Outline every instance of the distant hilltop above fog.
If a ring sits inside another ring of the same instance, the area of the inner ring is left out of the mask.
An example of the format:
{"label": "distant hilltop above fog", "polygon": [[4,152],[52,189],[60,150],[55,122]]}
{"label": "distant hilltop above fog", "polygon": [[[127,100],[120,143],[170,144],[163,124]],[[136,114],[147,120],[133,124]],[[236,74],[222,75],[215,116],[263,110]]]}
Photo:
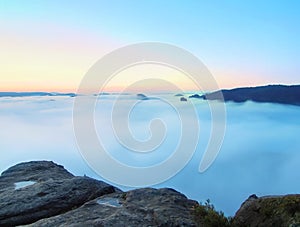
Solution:
{"label": "distant hilltop above fog", "polygon": [[74,97],[77,95],[74,93],[57,93],[39,92],[0,92],[0,97],[24,97],[41,96],[52,96],[50,97],[57,96],[65,96]]}
{"label": "distant hilltop above fog", "polygon": [[[187,101],[187,97],[191,99],[214,100],[220,100],[220,92],[222,92],[225,102],[230,101],[241,103],[242,102],[251,101],[263,103],[263,102],[294,105],[300,106],[300,85],[268,85],[266,86],[250,87],[246,87],[230,89],[222,89],[222,90],[204,94],[195,94],[184,97],[186,95],[180,94],[175,94],[175,97],[178,97],[181,102]],[[0,97],[38,97],[40,96],[45,97],[49,96],[50,97],[58,96],[75,97],[80,94],[71,93],[41,92],[0,92]],[[139,100],[148,100],[159,99],[154,97],[149,97],[143,94],[139,93],[140,94],[135,94],[135,98]],[[130,95],[130,93],[101,93],[98,95],[117,95],[115,94],[124,95]],[[97,96],[97,94],[94,95]]]}
{"label": "distant hilltop above fog", "polygon": [[[261,102],[277,103],[281,104],[300,105],[300,85],[294,85],[290,86],[282,85],[269,85],[267,86],[251,87],[237,88],[229,90],[221,90],[223,94],[225,101],[242,102],[248,101]],[[221,91],[217,91],[200,96],[196,94],[197,95],[190,96],[190,98],[200,98],[210,100],[219,100],[219,95],[217,94]]]}
{"label": "distant hilltop above fog", "polygon": [[184,195],[170,188],[155,189],[151,188],[142,188],[124,192],[117,188],[104,182],[87,177],[74,176],[61,166],[49,161],[34,161],[18,164],[4,171],[0,177],[0,226],[13,226],[30,224],[29,226],[147,226],[225,226],[300,226],[300,195],[273,196],[259,197],[252,195],[243,203],[233,218],[226,218],[222,212],[215,211],[214,207],[208,200],[204,205],[189,199]]}

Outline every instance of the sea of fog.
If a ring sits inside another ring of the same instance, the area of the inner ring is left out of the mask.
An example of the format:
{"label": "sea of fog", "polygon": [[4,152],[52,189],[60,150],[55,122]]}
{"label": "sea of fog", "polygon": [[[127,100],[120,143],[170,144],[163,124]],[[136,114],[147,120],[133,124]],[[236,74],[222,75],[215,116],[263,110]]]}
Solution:
{"label": "sea of fog", "polygon": [[[153,187],[171,187],[183,193],[192,199],[203,202],[208,198],[215,205],[216,209],[224,211],[226,215],[232,216],[249,195],[255,194],[259,196],[277,194],[300,193],[300,107],[288,105],[249,102],[243,103],[226,103],[227,118],[225,135],[223,144],[215,162],[204,173],[199,173],[198,168],[210,135],[211,115],[206,101],[194,99],[192,101],[196,109],[200,128],[199,142],[192,159],[183,170],[168,180]],[[102,180],[86,163],[78,149],[73,130],[73,124],[72,114],[74,98],[70,97],[1,97],[0,102],[0,172],[17,163],[32,160],[51,160],[62,165],[75,175],[85,175]],[[102,95],[95,109],[95,123],[99,138],[115,159],[132,166],[142,167],[157,164],[171,155],[180,139],[180,119],[175,110],[166,103],[158,99],[143,100],[131,111],[129,123],[132,134],[136,139],[145,140],[151,136],[149,124],[153,118],[160,118],[166,126],[166,137],[162,144],[153,153],[141,154],[131,152],[123,146],[119,142],[114,136],[113,128],[110,123],[110,115],[116,95]],[[176,97],[172,94],[156,94],[166,100],[171,99],[178,103],[178,108],[185,108],[186,102],[179,102],[180,97]],[[136,99],[135,95],[128,94],[121,97],[119,108],[125,108],[129,100]],[[116,185],[125,190],[129,190],[129,188]],[[120,119],[124,119],[128,116],[121,115]]]}

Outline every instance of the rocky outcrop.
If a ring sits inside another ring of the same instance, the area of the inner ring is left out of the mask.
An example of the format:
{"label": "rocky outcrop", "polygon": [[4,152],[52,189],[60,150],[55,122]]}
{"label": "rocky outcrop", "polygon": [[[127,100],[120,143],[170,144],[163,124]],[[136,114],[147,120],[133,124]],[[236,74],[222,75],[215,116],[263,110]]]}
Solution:
{"label": "rocky outcrop", "polygon": [[181,97],[180,100],[180,101],[185,102],[187,102],[187,99],[185,97]]}
{"label": "rocky outcrop", "polygon": [[[172,189],[157,189],[145,188],[124,192],[106,183],[86,177],[78,177],[74,176],[62,167],[52,162],[44,161],[36,161],[19,164],[4,171],[0,177],[0,226],[15,226],[19,225],[42,226],[198,226],[202,223],[206,223],[211,214],[218,218],[218,213],[213,210],[206,212],[206,208],[195,201],[187,199],[184,195]],[[227,222],[223,215],[221,220]]]}
{"label": "rocky outcrop", "polygon": [[75,224],[79,226],[87,225],[90,226],[195,226],[197,225],[192,215],[192,210],[198,203],[188,199],[183,195],[171,189],[157,189],[145,188],[122,193],[121,192],[103,196],[96,199],[85,204],[81,207],[75,210],[66,213],[61,215],[39,221],[29,226],[58,226],[62,224],[69,226]]}
{"label": "rocky outcrop", "polygon": [[241,207],[237,212],[233,220],[233,226],[247,226],[251,227],[258,226],[264,227],[267,226],[271,226],[296,227],[300,226],[300,195],[273,196],[258,197],[254,195],[252,195],[243,203]]}
{"label": "rocky outcrop", "polygon": [[8,169],[1,174],[0,181],[0,193],[4,189],[8,187],[12,188],[14,187],[14,183],[24,181],[30,181],[43,182],[49,180],[56,180],[69,179],[75,177],[70,173],[64,169],[64,167],[48,161],[33,161],[31,162],[21,163],[14,166]]}
{"label": "rocky outcrop", "polygon": [[217,212],[208,200],[204,205],[189,199],[184,195],[172,189],[165,188],[161,189],[144,188],[123,192],[119,189],[101,181],[85,177],[74,176],[61,166],[49,161],[37,161],[18,164],[3,172],[0,178],[0,226],[16,226],[20,225],[37,226],[206,226],[210,227],[243,226],[287,226],[291,227],[300,226],[300,195],[295,195],[264,197],[250,196],[242,205],[233,219],[229,221],[222,212]]}
{"label": "rocky outcrop", "polygon": [[[2,173],[0,180],[0,226],[12,226],[32,223],[38,220],[60,214],[76,208],[93,199],[106,194],[112,193],[119,190],[108,184],[86,177],[75,177],[67,171],[61,166],[57,165],[52,162],[33,162],[23,163],[15,166]],[[18,183],[23,183],[23,187],[17,187]]]}
{"label": "rocky outcrop", "polygon": [[137,98],[140,100],[148,100],[148,97],[146,95],[142,94],[137,94]]}

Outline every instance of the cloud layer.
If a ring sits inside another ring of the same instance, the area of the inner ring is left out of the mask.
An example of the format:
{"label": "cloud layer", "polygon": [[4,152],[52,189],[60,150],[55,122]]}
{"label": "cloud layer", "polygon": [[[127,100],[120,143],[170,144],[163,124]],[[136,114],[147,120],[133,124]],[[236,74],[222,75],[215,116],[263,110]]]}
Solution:
{"label": "cloud layer", "polygon": [[[210,134],[211,118],[209,110],[204,101],[195,100],[200,129],[199,143],[192,159],[182,171],[172,178],[156,187],[172,187],[184,193],[189,197],[196,200],[203,201],[209,198],[217,209],[223,210],[228,215],[233,215],[240,205],[249,195],[254,193],[258,195],[299,193],[300,184],[298,180],[300,176],[300,142],[299,138],[300,128],[300,107],[274,104],[247,102],[243,104],[227,103],[227,129],[222,148],[216,160],[210,168],[204,173],[198,173],[199,163],[207,145]],[[84,161],[77,147],[72,124],[72,116],[73,98],[67,97],[23,97],[19,98],[0,98],[0,149],[0,172],[19,162],[31,160],[52,160],[62,165],[75,174],[80,175],[84,174],[101,179]],[[158,100],[152,100],[142,101],[131,113],[129,123],[133,136],[142,141],[151,137],[151,131],[149,127],[152,119],[159,118],[164,122],[165,130],[165,137],[160,146],[154,152],[143,154],[135,153],[130,151],[118,143],[110,123],[110,114],[113,104],[113,96],[107,96],[100,100],[96,108],[95,121],[98,134],[101,141],[115,159],[133,166],[145,166],[154,165],[164,160],[170,156],[180,141],[180,119],[174,109]],[[125,106],[129,99],[133,99],[136,97],[128,95],[120,104]],[[180,108],[185,108],[186,103],[179,103]],[[170,95],[164,95],[168,98],[179,99]],[[120,114],[119,118],[125,120],[126,116]]]}

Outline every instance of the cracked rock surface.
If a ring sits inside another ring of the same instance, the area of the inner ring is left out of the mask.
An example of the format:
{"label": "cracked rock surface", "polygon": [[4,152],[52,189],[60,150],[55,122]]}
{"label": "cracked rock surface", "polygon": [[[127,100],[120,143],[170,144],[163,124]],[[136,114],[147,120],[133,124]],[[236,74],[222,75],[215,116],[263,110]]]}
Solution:
{"label": "cracked rock surface", "polygon": [[[3,172],[0,178],[0,226],[12,226],[32,223],[41,219],[61,214],[74,209],[93,199],[106,194],[112,193],[119,190],[109,184],[86,177],[75,177],[61,166],[57,165],[52,162],[43,161],[41,162],[35,162],[21,163]],[[19,182],[31,182],[29,185],[16,189],[15,184]]]}

